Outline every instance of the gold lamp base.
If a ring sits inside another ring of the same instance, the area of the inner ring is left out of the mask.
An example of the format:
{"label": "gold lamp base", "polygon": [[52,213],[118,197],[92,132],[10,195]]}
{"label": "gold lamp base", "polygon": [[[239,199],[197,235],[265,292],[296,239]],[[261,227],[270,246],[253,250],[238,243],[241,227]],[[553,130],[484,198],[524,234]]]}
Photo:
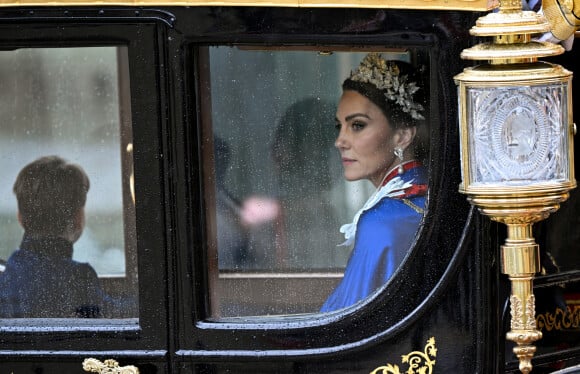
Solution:
{"label": "gold lamp base", "polygon": [[533,292],[533,277],[540,269],[540,263],[539,246],[535,243],[532,233],[532,223],[515,224],[507,223],[508,235],[505,245],[501,246],[502,264],[502,272],[508,275],[511,283],[510,309],[511,315],[510,331],[506,335],[506,339],[518,344],[512,350],[519,360],[519,368],[522,373],[527,374],[533,369],[531,361],[537,348],[531,344],[542,338],[542,333],[536,329],[535,310],[535,298]]}
{"label": "gold lamp base", "polygon": [[486,193],[469,189],[463,192],[468,194],[468,199],[472,204],[477,205],[480,211],[495,221],[507,224],[507,237],[505,244],[501,246],[501,263],[502,273],[508,275],[511,283],[510,309],[511,313],[510,331],[506,335],[506,339],[517,343],[513,350],[519,361],[519,368],[522,373],[527,374],[533,369],[531,361],[537,348],[532,343],[542,338],[542,333],[536,328],[535,311],[535,299],[533,291],[533,277],[541,268],[540,261],[539,246],[533,238],[532,229],[533,223],[543,220],[559,208],[559,204],[567,199],[569,189],[573,188],[574,184],[567,183],[548,191],[529,192],[513,197],[504,192]]}

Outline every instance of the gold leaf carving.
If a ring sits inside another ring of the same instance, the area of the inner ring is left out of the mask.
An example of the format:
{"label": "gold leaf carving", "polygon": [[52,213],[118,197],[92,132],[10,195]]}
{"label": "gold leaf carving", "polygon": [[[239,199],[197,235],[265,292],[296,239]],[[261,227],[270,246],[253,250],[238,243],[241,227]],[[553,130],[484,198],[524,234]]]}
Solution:
{"label": "gold leaf carving", "polygon": [[[435,345],[435,338],[431,337],[427,342],[423,352],[418,351],[414,351],[406,355],[402,355],[402,363],[408,363],[409,367],[405,374],[432,374],[436,362],[434,359],[437,353],[437,349]],[[378,367],[369,374],[401,374],[401,372],[398,365],[387,364],[387,365]]]}
{"label": "gold leaf carving", "polygon": [[120,367],[117,361],[110,359],[106,360],[102,362],[94,358],[88,358],[83,361],[83,370],[87,372],[91,372],[103,374],[139,374],[138,368],[134,366],[128,366]]}
{"label": "gold leaf carving", "polygon": [[523,315],[523,310],[522,301],[515,295],[510,296],[511,312],[511,330],[524,330]]}
{"label": "gold leaf carving", "polygon": [[536,328],[535,311],[535,298],[534,294],[530,294],[528,298],[527,304],[526,307],[526,329],[531,330],[535,330]]}

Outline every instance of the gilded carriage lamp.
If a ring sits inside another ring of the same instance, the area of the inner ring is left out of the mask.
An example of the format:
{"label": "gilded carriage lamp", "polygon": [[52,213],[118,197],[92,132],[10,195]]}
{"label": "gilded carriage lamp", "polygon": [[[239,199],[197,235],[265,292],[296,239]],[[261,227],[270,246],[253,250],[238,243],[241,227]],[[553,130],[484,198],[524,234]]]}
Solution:
{"label": "gilded carriage lamp", "polygon": [[560,204],[568,198],[569,191],[576,186],[573,168],[573,134],[571,85],[572,73],[560,66],[538,61],[539,57],[558,55],[564,52],[561,46],[547,42],[532,41],[532,35],[549,31],[550,27],[544,17],[532,11],[523,11],[520,0],[511,0],[500,4],[499,11],[490,13],[478,19],[475,26],[470,31],[472,35],[493,37],[493,42],[477,45],[462,52],[460,57],[471,60],[487,61],[478,66],[467,68],[454,78],[458,87],[461,148],[462,182],[459,188],[480,211],[492,219],[507,225],[507,239],[501,247],[502,272],[508,275],[511,282],[511,329],[505,337],[516,343],[513,351],[519,359],[521,373],[529,373],[532,369],[531,360],[537,348],[532,344],[543,336],[536,327],[533,277],[540,269],[539,247],[532,236],[532,225],[558,209]]}

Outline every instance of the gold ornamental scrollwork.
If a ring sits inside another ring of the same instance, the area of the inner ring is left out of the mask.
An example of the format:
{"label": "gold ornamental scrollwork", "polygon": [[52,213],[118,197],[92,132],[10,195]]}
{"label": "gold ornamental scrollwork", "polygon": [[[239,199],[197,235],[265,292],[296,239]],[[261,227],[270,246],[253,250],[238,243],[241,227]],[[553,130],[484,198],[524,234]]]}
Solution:
{"label": "gold ornamental scrollwork", "polygon": [[138,368],[132,365],[120,367],[118,362],[112,359],[108,359],[102,362],[94,358],[88,358],[83,361],[82,366],[84,371],[102,374],[139,374]]}
{"label": "gold ornamental scrollwork", "polygon": [[548,312],[540,314],[536,317],[537,324],[539,329],[545,331],[559,330],[576,329],[580,327],[580,306],[576,306],[572,308],[569,305],[565,311],[560,308],[555,309],[554,313]]}
{"label": "gold ornamental scrollwork", "polygon": [[[435,338],[431,337],[427,342],[423,352],[419,351],[414,351],[408,354],[402,356],[402,363],[407,363],[409,367],[404,373],[407,374],[432,374],[436,362],[435,358],[437,353],[437,349],[435,345]],[[369,374],[401,374],[401,372],[398,365],[388,364],[376,368]]]}

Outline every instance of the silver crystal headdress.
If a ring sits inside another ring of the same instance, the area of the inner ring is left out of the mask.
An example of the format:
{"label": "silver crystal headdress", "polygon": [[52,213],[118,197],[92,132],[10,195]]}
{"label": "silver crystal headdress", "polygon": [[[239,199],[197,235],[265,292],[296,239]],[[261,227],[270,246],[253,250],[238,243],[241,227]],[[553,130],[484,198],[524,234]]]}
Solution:
{"label": "silver crystal headdress", "polygon": [[394,102],[400,106],[403,112],[407,113],[414,119],[420,120],[425,118],[421,113],[424,109],[422,105],[413,101],[413,95],[420,89],[415,82],[408,82],[408,76],[400,73],[399,68],[394,61],[388,61],[381,57],[380,53],[369,53],[363,60],[355,71],[352,71],[349,78],[353,81],[372,84],[384,93],[386,99]]}

